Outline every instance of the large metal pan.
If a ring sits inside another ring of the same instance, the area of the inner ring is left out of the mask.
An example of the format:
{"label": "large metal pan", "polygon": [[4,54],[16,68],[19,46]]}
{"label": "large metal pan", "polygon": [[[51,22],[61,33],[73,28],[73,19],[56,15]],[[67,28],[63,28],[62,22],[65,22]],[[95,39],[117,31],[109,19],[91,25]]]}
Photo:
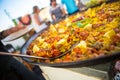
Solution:
{"label": "large metal pan", "polygon": [[[120,57],[120,51],[116,52],[111,53],[113,54],[98,57],[86,60],[72,62],[60,63],[56,63],[50,64],[52,63],[39,62],[35,62],[28,58],[24,58],[23,56],[23,60],[24,60],[30,63],[37,65],[54,66],[52,67],[79,67],[90,66],[100,64],[107,62],[113,61],[114,60]],[[35,34],[25,43],[21,49],[21,54],[23,54],[27,55],[26,52],[27,54],[27,49],[32,41],[38,37],[45,29],[44,30],[40,32]]]}
{"label": "large metal pan", "polygon": [[[24,60],[30,63],[37,65],[54,66],[52,67],[81,67],[95,65],[107,62],[115,60],[115,59],[120,57],[120,52],[115,52],[115,53],[108,55],[95,58],[86,60],[73,62],[61,63],[56,63],[52,64],[43,62],[35,62],[31,60],[29,59],[31,58],[27,58],[23,57],[23,61]],[[27,55],[26,53],[27,49],[32,41],[38,37],[40,33],[41,35],[42,31],[38,33],[33,35],[23,46],[21,49],[21,53]]]}

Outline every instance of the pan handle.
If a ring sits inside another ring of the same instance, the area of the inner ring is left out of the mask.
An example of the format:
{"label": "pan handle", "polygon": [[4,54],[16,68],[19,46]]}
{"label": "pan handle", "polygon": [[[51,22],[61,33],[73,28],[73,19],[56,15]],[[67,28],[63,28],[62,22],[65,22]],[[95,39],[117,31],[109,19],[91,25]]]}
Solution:
{"label": "pan handle", "polygon": [[0,52],[0,55],[12,56],[19,57],[31,58],[40,59],[46,59],[46,58],[35,56],[26,55],[20,54],[16,54],[5,52]]}

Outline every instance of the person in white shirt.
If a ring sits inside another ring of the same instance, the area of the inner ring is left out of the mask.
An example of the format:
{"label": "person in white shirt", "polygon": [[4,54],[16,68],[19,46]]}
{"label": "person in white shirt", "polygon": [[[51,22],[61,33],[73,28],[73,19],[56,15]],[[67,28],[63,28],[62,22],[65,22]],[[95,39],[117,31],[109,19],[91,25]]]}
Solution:
{"label": "person in white shirt", "polygon": [[42,20],[39,14],[41,10],[40,10],[38,6],[34,6],[33,9],[33,13],[32,14],[28,14],[24,16],[19,18],[19,22],[23,24],[21,25],[27,25],[29,29],[30,28],[33,28],[31,32],[30,30],[30,35],[35,34],[33,33],[37,33],[48,27],[50,23],[51,22],[47,21],[47,19]]}
{"label": "person in white shirt", "polygon": [[47,19],[42,20],[39,15],[40,11],[41,11],[38,6],[34,6],[33,9],[33,14],[31,16],[32,20],[32,24],[31,22],[32,26],[34,26],[34,29],[36,33],[37,33],[48,27],[48,24]]}

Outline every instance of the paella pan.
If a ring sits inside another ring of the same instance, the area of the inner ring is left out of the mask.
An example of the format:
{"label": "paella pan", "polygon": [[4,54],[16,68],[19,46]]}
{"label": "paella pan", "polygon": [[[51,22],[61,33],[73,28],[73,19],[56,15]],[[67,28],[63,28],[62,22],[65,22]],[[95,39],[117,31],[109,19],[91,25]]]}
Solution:
{"label": "paella pan", "polygon": [[22,54],[38,56],[48,58],[54,57],[59,55],[62,54],[67,51],[77,42],[79,42],[80,43],[72,48],[74,49],[71,50],[65,55],[61,57],[55,59],[49,60],[51,59],[44,60],[38,59],[34,59],[22,58],[28,62],[35,64],[39,64],[43,65],[59,67],[71,67],[86,66],[93,65],[101,63],[110,61],[115,59],[119,57],[120,55],[120,9],[120,1],[115,1],[117,2],[107,3],[109,4],[104,3],[99,6],[94,7],[90,8],[83,12],[79,12],[74,15],[72,15],[61,21],[56,24],[51,24],[50,27],[34,35],[26,42],[21,51]]}

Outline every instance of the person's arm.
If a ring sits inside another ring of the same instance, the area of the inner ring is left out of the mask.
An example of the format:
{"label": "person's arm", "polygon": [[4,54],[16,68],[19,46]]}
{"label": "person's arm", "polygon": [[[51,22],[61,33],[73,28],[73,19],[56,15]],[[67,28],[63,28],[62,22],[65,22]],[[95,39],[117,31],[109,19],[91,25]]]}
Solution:
{"label": "person's arm", "polygon": [[52,19],[55,23],[56,20],[56,17],[55,16],[52,12],[51,8],[50,11],[49,11]]}
{"label": "person's arm", "polygon": [[25,28],[27,26],[21,26],[23,25],[19,24],[17,26],[10,28],[1,32],[0,35],[1,37],[0,38],[2,38],[2,39],[11,34],[15,32]]}
{"label": "person's arm", "polygon": [[45,21],[40,21],[39,19],[39,15],[35,14],[34,13],[34,18],[36,23],[39,25],[43,24]]}
{"label": "person's arm", "polygon": [[56,21],[56,18],[54,14],[51,14],[52,20],[55,21]]}
{"label": "person's arm", "polygon": [[18,73],[22,78],[22,80],[46,80],[42,77],[44,76],[39,75],[39,76],[34,73],[35,72],[30,71],[27,67],[17,60],[13,58],[11,58],[8,63],[8,68],[10,68],[16,71],[17,75]]}
{"label": "person's arm", "polygon": [[60,6],[62,13],[62,17],[63,17],[67,14],[65,9],[63,5],[60,5]]}
{"label": "person's arm", "polygon": [[36,23],[39,25],[43,24],[44,22],[45,24],[47,19],[42,20],[44,21],[40,21],[39,16],[40,15],[34,14],[34,18]]}

